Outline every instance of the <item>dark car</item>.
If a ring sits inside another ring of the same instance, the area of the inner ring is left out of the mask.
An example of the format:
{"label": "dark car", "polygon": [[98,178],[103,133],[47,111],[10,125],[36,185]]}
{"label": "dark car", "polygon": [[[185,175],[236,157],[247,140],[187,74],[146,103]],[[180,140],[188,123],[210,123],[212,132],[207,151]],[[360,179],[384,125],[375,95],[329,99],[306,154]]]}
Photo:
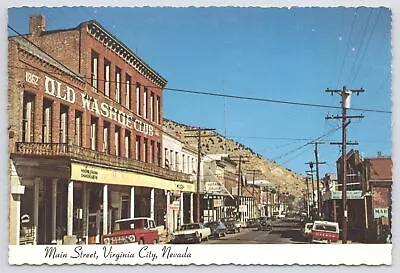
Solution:
{"label": "dark car", "polygon": [[215,238],[217,238],[224,237],[226,234],[226,227],[222,222],[218,221],[211,221],[213,222],[204,223],[205,227],[209,227],[211,230],[211,236]]}
{"label": "dark car", "polygon": [[240,233],[240,226],[239,222],[234,219],[226,218],[224,219],[222,219],[222,223],[225,225],[226,229],[226,233],[236,233],[236,232]]}
{"label": "dark car", "polygon": [[253,218],[249,219],[246,222],[246,227],[249,228],[254,228],[258,227],[259,221],[259,219]]}
{"label": "dark car", "polygon": [[260,217],[259,223],[257,228],[258,230],[262,230],[271,231],[272,229],[272,222],[270,218],[268,217]]}

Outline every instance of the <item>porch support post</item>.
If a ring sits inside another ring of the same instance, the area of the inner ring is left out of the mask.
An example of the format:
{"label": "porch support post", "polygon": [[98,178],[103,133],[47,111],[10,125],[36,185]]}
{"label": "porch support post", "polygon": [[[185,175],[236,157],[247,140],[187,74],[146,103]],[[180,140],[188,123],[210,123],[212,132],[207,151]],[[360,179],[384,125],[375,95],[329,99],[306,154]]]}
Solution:
{"label": "porch support post", "polygon": [[190,193],[190,223],[193,223],[193,206],[194,208],[193,204],[194,206],[193,201],[193,193]]}
{"label": "porch support post", "polygon": [[134,218],[135,216],[135,187],[132,186],[130,190],[130,218]]}
{"label": "porch support post", "polygon": [[154,205],[155,193],[154,188],[151,189],[150,198],[150,218],[153,219],[154,219]]}
{"label": "porch support post", "polygon": [[103,190],[103,234],[107,234],[108,232],[108,185],[104,185]]}
{"label": "porch support post", "polygon": [[73,234],[73,193],[73,189],[74,183],[71,179],[69,182],[68,180],[68,188],[67,215],[67,236],[72,236]]}
{"label": "porch support post", "polygon": [[57,239],[56,236],[56,232],[57,216],[57,184],[58,180],[57,178],[53,178],[52,181],[52,224],[51,228],[52,234],[52,242],[54,242],[55,243]]}
{"label": "porch support post", "polygon": [[38,177],[34,179],[34,196],[33,213],[33,217],[34,235],[34,239],[33,244],[35,245],[37,244],[38,236],[38,232],[39,212],[39,189],[41,180],[42,179]]}

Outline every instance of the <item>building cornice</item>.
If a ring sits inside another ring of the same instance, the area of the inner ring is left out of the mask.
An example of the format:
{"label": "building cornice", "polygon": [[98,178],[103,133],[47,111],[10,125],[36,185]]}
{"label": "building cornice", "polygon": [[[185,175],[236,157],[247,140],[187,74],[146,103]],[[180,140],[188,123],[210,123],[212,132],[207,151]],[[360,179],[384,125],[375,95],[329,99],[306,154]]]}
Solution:
{"label": "building cornice", "polygon": [[167,80],[165,79],[155,71],[135,54],[125,45],[121,42],[113,35],[103,28],[98,22],[94,21],[90,21],[86,23],[87,28],[87,32],[99,42],[112,51],[121,58],[138,72],[155,85],[160,88],[164,88],[167,84]]}

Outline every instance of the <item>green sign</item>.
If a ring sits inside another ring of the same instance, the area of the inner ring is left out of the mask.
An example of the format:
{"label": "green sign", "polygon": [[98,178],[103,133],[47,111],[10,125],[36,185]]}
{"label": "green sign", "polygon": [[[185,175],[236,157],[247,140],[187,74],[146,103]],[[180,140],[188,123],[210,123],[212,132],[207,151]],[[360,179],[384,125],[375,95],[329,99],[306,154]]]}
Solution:
{"label": "green sign", "polygon": [[[347,199],[363,199],[362,195],[362,191],[360,190],[355,190],[353,191],[347,191]],[[333,191],[332,190],[331,199],[342,199],[342,191]]]}
{"label": "green sign", "polygon": [[374,218],[388,217],[388,208],[374,208]]}

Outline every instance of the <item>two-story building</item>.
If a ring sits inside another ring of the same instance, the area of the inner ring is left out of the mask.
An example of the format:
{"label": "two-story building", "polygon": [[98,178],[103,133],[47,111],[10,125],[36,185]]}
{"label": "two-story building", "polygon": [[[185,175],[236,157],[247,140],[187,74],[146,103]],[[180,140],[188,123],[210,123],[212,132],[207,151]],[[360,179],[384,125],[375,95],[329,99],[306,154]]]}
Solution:
{"label": "two-story building", "polygon": [[[198,160],[197,155],[197,151],[192,147],[183,143],[181,137],[171,130],[166,127],[163,127],[163,137],[164,159],[163,164],[164,168],[185,174],[191,178],[191,181],[196,181],[197,173],[197,164]],[[167,231],[171,233],[179,228],[182,224],[194,222],[194,204],[195,200],[193,192],[185,192],[176,190],[167,192],[167,212],[166,216],[167,220]]]}
{"label": "two-story building", "polygon": [[9,198],[9,244],[89,243],[100,243],[102,234],[111,233],[115,219],[143,216],[152,217],[158,226],[165,226],[168,192],[194,192],[195,188],[188,174],[163,168],[162,117],[163,88],[168,82],[112,34],[95,21],[84,22],[70,29],[47,30],[44,16],[31,16],[30,21],[30,33],[9,38],[8,48],[9,54],[8,64],[9,74],[8,108],[9,120],[8,134],[10,191]]}
{"label": "two-story building", "polygon": [[392,186],[393,182],[392,175],[392,162],[391,157],[383,156],[379,153],[376,157],[364,159],[366,184],[365,185],[365,195],[366,215],[365,219],[366,225],[366,242],[384,242],[388,234],[391,233],[392,225]]}

